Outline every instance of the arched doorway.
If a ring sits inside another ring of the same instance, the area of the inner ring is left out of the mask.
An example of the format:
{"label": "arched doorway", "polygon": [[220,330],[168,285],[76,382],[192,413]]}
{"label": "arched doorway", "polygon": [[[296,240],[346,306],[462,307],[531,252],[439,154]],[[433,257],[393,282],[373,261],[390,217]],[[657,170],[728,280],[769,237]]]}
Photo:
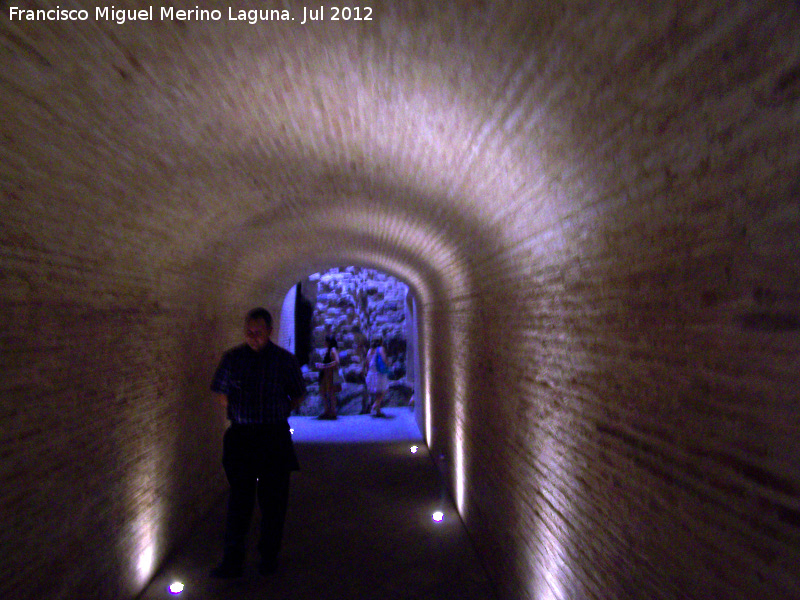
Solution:
{"label": "arched doorway", "polygon": [[[416,411],[422,396],[417,392],[419,361],[416,301],[412,290],[402,281],[391,275],[367,267],[347,266],[310,274],[290,289],[284,300],[275,341],[297,355],[306,377],[308,397],[297,413],[302,416],[315,416],[322,411],[315,363],[321,360],[325,352],[324,336],[334,335],[338,341],[344,379],[338,402],[338,413],[342,416],[362,414],[369,401],[364,380],[364,362],[370,339],[380,337],[388,354],[390,366],[389,386],[384,405],[391,407],[407,407]],[[309,320],[308,307],[312,307]]]}

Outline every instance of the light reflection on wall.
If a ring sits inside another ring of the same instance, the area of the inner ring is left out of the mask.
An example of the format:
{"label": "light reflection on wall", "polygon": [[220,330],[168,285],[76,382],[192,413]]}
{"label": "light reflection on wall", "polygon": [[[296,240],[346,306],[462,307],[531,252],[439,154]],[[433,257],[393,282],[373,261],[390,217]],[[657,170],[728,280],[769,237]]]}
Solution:
{"label": "light reflection on wall", "polygon": [[156,458],[152,453],[142,458],[142,462],[137,465],[129,480],[130,490],[126,496],[130,501],[129,511],[136,516],[126,529],[127,534],[122,542],[128,546],[124,554],[129,557],[133,573],[133,581],[139,586],[144,586],[150,581],[163,557],[160,539],[160,530],[164,514],[163,503],[158,494],[155,482],[157,470]]}
{"label": "light reflection on wall", "polygon": [[154,546],[149,544],[139,556],[137,566],[138,582],[143,583],[148,580],[153,568],[154,556]]}
{"label": "light reflection on wall", "polygon": [[464,463],[464,403],[462,399],[457,397],[455,407],[454,440],[455,456],[455,496],[456,506],[463,519],[466,517],[465,512],[465,487],[464,474],[465,470]]}
{"label": "light reflection on wall", "polygon": [[540,479],[530,488],[538,490],[533,511],[530,507],[522,509],[534,519],[534,536],[528,547],[528,564],[531,570],[529,596],[538,600],[568,600],[570,587],[565,579],[571,571],[568,562],[570,558],[567,550],[571,545],[570,534],[575,512],[574,498],[572,494],[556,488],[557,483],[570,480],[572,468],[567,448],[549,432],[558,425],[552,421],[545,425],[534,449],[536,467],[531,475]]}
{"label": "light reflection on wall", "polygon": [[[469,353],[461,353],[458,357],[454,356],[452,361],[453,365],[452,379],[453,385],[454,419],[453,419],[454,489],[455,502],[462,519],[466,519],[466,486],[465,475],[467,471],[465,461],[465,442],[467,435],[468,425],[467,421],[469,408],[468,404],[469,394],[467,383]],[[450,332],[451,348],[468,348],[467,336],[470,325],[465,321],[457,325],[451,324]],[[473,302],[469,300],[462,300],[459,307],[459,313],[469,316],[473,314]]]}
{"label": "light reflection on wall", "polygon": [[433,447],[433,430],[432,421],[433,417],[432,404],[432,362],[431,358],[433,350],[432,345],[432,328],[430,315],[428,314],[422,319],[423,327],[423,354],[422,361],[424,361],[423,369],[424,375],[424,387],[425,425],[425,434],[426,442],[429,448]]}
{"label": "light reflection on wall", "polygon": [[157,509],[145,509],[142,513],[130,527],[131,535],[126,541],[132,545],[129,556],[132,563],[135,583],[140,586],[146,585],[152,577],[162,557],[159,545],[159,527],[161,515]]}

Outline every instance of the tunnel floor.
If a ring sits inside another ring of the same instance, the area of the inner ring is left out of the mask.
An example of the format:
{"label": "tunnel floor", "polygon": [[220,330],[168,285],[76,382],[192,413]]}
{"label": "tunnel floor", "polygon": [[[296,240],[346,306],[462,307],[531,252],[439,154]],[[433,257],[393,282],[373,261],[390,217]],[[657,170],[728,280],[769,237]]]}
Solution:
{"label": "tunnel floor", "polygon": [[[423,444],[411,412],[403,408],[389,408],[386,420],[365,416],[346,416],[334,421],[321,421],[308,417],[291,418],[301,471],[292,475],[289,509],[278,573],[264,578],[257,573],[257,553],[252,546],[243,578],[223,581],[209,579],[208,572],[220,559],[226,498],[221,498],[184,547],[175,553],[141,596],[140,600],[171,598],[218,600],[325,599],[388,600],[489,599],[496,598],[449,496],[444,493],[439,473]],[[176,580],[186,585],[182,594],[170,595],[167,587]],[[442,522],[434,522],[431,515],[439,509],[445,514]],[[254,546],[257,518],[249,540]],[[420,446],[416,454],[409,451],[412,444]]]}

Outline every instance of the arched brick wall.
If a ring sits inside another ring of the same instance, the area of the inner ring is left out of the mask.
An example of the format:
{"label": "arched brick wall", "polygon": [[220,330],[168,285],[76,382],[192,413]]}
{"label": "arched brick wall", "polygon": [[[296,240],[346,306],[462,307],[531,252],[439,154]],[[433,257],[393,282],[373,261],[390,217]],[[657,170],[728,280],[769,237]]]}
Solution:
{"label": "arched brick wall", "polygon": [[222,348],[238,340],[243,312],[257,302],[278,314],[286,290],[303,275],[339,264],[365,264],[409,281],[419,304],[421,388],[429,403],[426,433],[436,453],[445,453],[461,514],[504,598],[558,599],[787,598],[800,596],[796,570],[800,545],[800,475],[798,437],[800,266],[797,166],[800,153],[800,15],[795,2],[572,3],[452,2],[375,2],[373,22],[316,24],[204,22],[23,22],[0,18],[0,144],[3,394],[0,546],[6,549],[0,597],[133,597],[190,524],[224,489],[218,462],[223,416],[208,400],[207,381]]}

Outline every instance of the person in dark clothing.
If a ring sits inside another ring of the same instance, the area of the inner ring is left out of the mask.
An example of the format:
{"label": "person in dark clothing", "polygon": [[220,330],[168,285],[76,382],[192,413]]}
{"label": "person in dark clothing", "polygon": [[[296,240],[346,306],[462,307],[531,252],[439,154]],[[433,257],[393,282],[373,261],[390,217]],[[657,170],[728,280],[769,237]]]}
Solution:
{"label": "person in dark clothing", "polygon": [[225,352],[213,378],[211,389],[225,408],[230,425],[223,437],[223,465],[230,487],[225,533],[223,560],[210,573],[211,577],[224,579],[242,576],[245,557],[246,541],[256,497],[261,511],[261,527],[258,547],[261,557],[259,572],[264,575],[274,572],[277,568],[287,506],[291,471],[299,469],[289,429],[288,417],[292,409],[297,408],[305,397],[305,383],[296,358],[289,352],[271,343],[272,317],[266,309],[259,308],[249,311],[245,321],[245,343]]}

